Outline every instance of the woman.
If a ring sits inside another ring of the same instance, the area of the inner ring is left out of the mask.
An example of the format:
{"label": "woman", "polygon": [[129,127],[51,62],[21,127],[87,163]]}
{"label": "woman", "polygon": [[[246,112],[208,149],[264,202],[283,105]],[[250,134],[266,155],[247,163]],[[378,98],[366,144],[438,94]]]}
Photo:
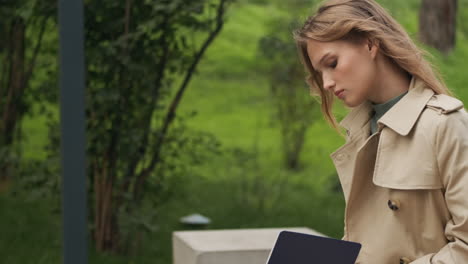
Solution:
{"label": "woman", "polygon": [[468,264],[468,116],[461,102],[453,97],[423,55],[404,30],[386,11],[373,0],[330,0],[323,3],[315,15],[307,19],[303,26],[294,33],[300,56],[308,74],[307,81],[313,93],[320,95],[323,114],[333,126],[338,127],[331,111],[333,96],[337,97],[352,110],[339,124],[346,129],[346,143],[331,155],[339,176],[346,202],[344,239],[361,243],[362,248],[356,263],[367,264],[385,264],[402,263],[425,264]]}

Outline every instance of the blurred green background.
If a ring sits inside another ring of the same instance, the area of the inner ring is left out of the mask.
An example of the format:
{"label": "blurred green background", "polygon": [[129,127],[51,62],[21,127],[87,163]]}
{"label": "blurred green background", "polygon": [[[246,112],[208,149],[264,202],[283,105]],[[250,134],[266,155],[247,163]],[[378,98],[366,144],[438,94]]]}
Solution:
{"label": "blurred green background", "polygon": [[[262,41],[272,36],[290,37],[294,22],[303,21],[314,9],[316,1],[293,1],[241,0],[235,2],[227,9],[225,26],[202,58],[180,104],[177,115],[184,118],[177,121],[177,127],[189,134],[209,135],[210,143],[196,144],[188,150],[198,153],[195,160],[178,156],[182,170],[167,174],[163,186],[154,191],[148,190],[147,194],[159,201],[145,211],[149,227],[140,232],[139,243],[125,254],[98,252],[90,244],[90,263],[171,263],[171,232],[189,228],[179,223],[179,218],[192,213],[200,213],[213,220],[208,229],[306,226],[332,237],[341,238],[343,226],[344,200],[335,170],[328,155],[345,142],[324,120],[318,113],[315,101],[309,97],[306,87],[302,87],[301,97],[306,98],[305,106],[310,108],[312,120],[307,119],[307,124],[297,166],[293,169],[286,168],[283,159],[282,125],[278,117],[277,95],[272,92],[272,70],[284,57],[272,58],[260,48]],[[0,263],[61,263],[61,226],[59,180],[55,169],[55,176],[34,170],[43,163],[59,165],[56,157],[50,155],[51,124],[58,121],[58,105],[54,103],[34,103],[37,95],[31,93],[31,109],[21,122],[21,141],[14,147],[22,155],[17,165],[33,169],[22,170],[21,177],[13,178],[12,183],[0,192]],[[462,101],[468,102],[468,76],[466,72],[468,65],[468,3],[459,0],[456,48],[446,57],[434,49],[424,46],[435,57],[431,60],[439,68],[447,84]],[[417,38],[420,0],[379,0],[404,27],[413,38]],[[39,87],[50,77],[38,68],[30,84]],[[46,44],[57,41],[56,32],[50,31],[45,34]],[[334,111],[339,118],[345,115],[347,109],[337,104]],[[296,51],[292,50],[286,58],[297,60]],[[174,84],[180,83],[183,77],[175,75]],[[55,58],[43,58],[44,65]]]}

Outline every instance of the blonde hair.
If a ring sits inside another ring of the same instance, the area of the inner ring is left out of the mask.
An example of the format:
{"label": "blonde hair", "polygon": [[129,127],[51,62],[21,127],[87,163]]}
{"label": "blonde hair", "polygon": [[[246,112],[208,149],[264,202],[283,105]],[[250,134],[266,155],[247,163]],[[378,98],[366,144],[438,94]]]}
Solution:
{"label": "blonde hair", "polygon": [[300,59],[307,73],[306,80],[312,95],[321,95],[321,109],[326,119],[333,127],[337,129],[336,119],[332,113],[333,93],[324,89],[322,77],[312,66],[307,50],[307,39],[325,42],[339,40],[369,39],[372,43],[378,43],[381,53],[386,56],[409,74],[420,79],[437,94],[444,94],[451,95],[451,93],[443,83],[439,73],[424,57],[429,54],[416,46],[403,28],[396,20],[392,18],[386,10],[373,0],[326,0],[319,8],[315,15],[309,17],[302,27],[292,33],[297,46]]}

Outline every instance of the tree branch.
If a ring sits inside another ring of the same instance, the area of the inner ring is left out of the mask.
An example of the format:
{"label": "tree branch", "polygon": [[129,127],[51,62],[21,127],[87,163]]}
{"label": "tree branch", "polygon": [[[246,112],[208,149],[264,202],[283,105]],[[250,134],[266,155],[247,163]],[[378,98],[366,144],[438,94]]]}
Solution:
{"label": "tree branch", "polygon": [[147,115],[143,118],[145,126],[143,139],[141,143],[138,148],[139,150],[137,154],[133,158],[129,165],[126,173],[124,177],[122,188],[123,191],[120,193],[127,193],[130,188],[130,184],[133,176],[135,176],[135,171],[139,162],[145,154],[147,150],[148,146],[149,134],[151,130],[151,119],[153,115],[153,111],[154,105],[158,97],[164,75],[164,70],[167,64],[169,57],[169,44],[167,40],[167,34],[170,29],[169,22],[172,14],[166,14],[161,24],[163,31],[161,42],[163,47],[163,54],[162,58],[160,62],[157,66],[156,78],[154,87],[151,99],[151,101],[148,105],[151,109],[147,113]]}
{"label": "tree branch", "polygon": [[6,94],[2,96],[6,99],[3,105],[3,115],[0,127],[2,140],[0,140],[2,145],[10,145],[12,141],[18,112],[17,105],[20,97],[24,76],[24,59],[25,53],[24,48],[25,28],[23,19],[17,16],[11,23],[10,42],[10,51],[11,55],[9,63],[9,79]]}
{"label": "tree branch", "polygon": [[216,28],[210,33],[208,37],[204,42],[197,54],[196,54],[192,63],[188,69],[187,73],[172,102],[165,117],[160,134],[158,136],[156,143],[156,149],[148,166],[142,170],[138,176],[134,190],[133,196],[137,198],[143,184],[147,179],[159,161],[162,148],[165,139],[170,126],[172,123],[176,115],[176,111],[178,107],[196,68],[204,54],[206,50],[222,29],[224,22],[223,18],[228,0],[220,0],[216,17]]}
{"label": "tree branch", "polygon": [[[116,166],[118,157],[116,151],[119,138],[122,130],[121,125],[122,125],[123,113],[127,105],[128,101],[127,95],[122,93],[128,88],[130,83],[127,77],[125,64],[120,64],[119,75],[118,73],[117,80],[119,90],[117,107],[118,111],[114,116],[111,134],[111,139],[109,142],[107,155],[109,156],[109,162],[108,166],[109,176],[109,180],[113,182],[116,176]],[[131,16],[132,0],[126,0],[125,10],[124,15],[124,27],[123,36],[124,42],[122,48],[122,58],[128,58],[128,52],[129,54],[128,46]]]}
{"label": "tree branch", "polygon": [[38,40],[34,48],[33,54],[29,63],[29,66],[26,72],[22,87],[23,92],[26,86],[27,86],[30,79],[33,71],[35,67],[37,59],[42,43],[43,38],[47,24],[48,20],[51,16],[50,12],[48,15],[44,16],[40,27]]}

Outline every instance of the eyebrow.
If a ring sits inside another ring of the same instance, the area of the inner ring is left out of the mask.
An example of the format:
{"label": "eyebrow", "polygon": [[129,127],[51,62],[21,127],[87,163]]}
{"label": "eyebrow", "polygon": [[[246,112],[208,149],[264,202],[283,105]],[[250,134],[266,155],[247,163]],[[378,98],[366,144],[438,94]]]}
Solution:
{"label": "eyebrow", "polygon": [[[319,65],[322,64],[322,63],[326,58],[330,56],[330,52],[328,52],[324,55],[323,55],[319,61],[318,65],[319,63]],[[314,67],[316,71],[317,70],[318,71],[316,67]],[[313,67],[313,64],[312,65]]]}

